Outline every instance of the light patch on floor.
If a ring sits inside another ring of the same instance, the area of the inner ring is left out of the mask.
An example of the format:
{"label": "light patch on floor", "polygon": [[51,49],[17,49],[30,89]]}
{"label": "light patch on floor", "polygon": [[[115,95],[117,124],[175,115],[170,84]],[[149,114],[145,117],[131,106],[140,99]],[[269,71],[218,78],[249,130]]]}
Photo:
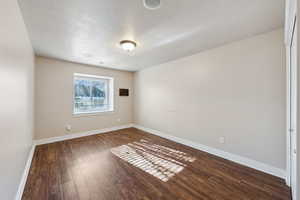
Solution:
{"label": "light patch on floor", "polygon": [[146,140],[140,140],[139,142],[135,142],[124,145],[119,146],[111,149],[111,153],[112,153],[123,160],[165,182],[166,182],[172,177],[176,174],[180,172],[186,167],[188,163],[195,162],[196,158],[188,155],[187,153],[176,150],[171,148],[156,144],[150,142]]}

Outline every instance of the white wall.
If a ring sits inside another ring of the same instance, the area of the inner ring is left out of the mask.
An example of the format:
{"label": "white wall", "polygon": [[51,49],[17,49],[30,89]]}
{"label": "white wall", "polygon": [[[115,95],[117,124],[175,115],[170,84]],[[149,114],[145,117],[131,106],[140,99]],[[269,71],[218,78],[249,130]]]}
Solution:
{"label": "white wall", "polygon": [[7,200],[13,199],[16,193],[32,143],[33,111],[33,84],[34,62],[34,58],[32,49],[20,11],[16,0],[1,0],[0,13],[1,13],[0,22],[1,26],[0,31],[0,164],[0,199]]}
{"label": "white wall", "polygon": [[[132,123],[133,117],[132,97],[133,79],[133,73],[129,72],[109,69],[104,68],[73,63],[49,58],[37,57],[36,60],[36,83],[35,126],[35,139],[41,139],[64,135],[71,133],[76,133],[106,128],[110,128],[116,126],[125,125]],[[114,112],[102,113],[79,117],[73,115],[73,73],[79,73],[102,76],[114,77]],[[120,97],[118,91],[119,88],[130,88],[130,97]],[[68,123],[72,126],[72,131],[68,132],[65,128]]]}
{"label": "white wall", "polygon": [[[229,44],[215,49],[205,51],[192,56],[170,62],[146,69],[135,73],[134,119],[137,124],[164,132],[185,139],[255,160],[285,170],[286,160],[285,105],[285,61],[284,38],[283,30],[277,30],[272,32]],[[220,144],[218,140],[220,136],[225,136],[226,144]]]}

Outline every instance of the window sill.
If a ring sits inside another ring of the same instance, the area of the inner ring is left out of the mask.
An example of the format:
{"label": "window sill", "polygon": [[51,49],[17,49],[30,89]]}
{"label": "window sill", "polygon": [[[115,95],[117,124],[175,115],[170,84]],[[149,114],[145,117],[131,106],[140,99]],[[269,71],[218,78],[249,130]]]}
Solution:
{"label": "window sill", "polygon": [[77,118],[78,117],[83,117],[96,116],[109,114],[113,114],[114,112],[114,110],[106,110],[104,111],[88,112],[84,113],[86,112],[78,113],[73,113],[73,117]]}

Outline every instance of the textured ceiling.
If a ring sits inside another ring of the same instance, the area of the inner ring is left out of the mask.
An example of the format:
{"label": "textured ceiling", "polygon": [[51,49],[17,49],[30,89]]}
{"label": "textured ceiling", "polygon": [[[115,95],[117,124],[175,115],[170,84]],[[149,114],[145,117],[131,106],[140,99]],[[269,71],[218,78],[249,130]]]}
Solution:
{"label": "textured ceiling", "polygon": [[[275,29],[283,26],[284,18],[284,0],[162,0],[162,7],[157,10],[148,10],[144,8],[142,0],[19,0],[20,4],[33,46],[36,54],[75,62],[125,70],[133,71],[172,60],[181,57],[189,55],[230,42]],[[119,49],[119,40],[135,40],[139,46],[131,55]]]}

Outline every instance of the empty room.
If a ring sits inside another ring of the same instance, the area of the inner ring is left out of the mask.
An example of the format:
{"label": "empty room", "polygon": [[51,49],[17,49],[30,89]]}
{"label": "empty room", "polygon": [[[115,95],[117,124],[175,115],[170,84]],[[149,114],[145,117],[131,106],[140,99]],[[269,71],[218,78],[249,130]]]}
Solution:
{"label": "empty room", "polygon": [[298,61],[299,57],[298,0],[101,0],[2,0],[0,6],[0,165],[0,200],[300,200],[300,138],[298,128],[300,124],[300,73]]}

